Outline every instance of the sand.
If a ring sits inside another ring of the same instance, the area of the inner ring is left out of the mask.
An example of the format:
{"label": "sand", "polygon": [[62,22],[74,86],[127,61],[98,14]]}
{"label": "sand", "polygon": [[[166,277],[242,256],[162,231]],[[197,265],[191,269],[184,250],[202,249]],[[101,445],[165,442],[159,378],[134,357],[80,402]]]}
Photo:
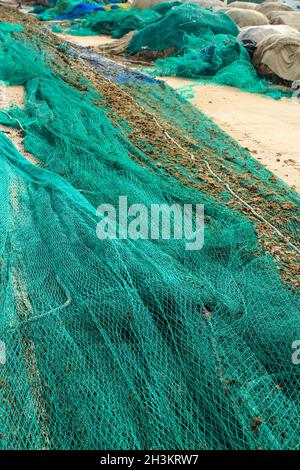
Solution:
{"label": "sand", "polygon": [[56,35],[64,40],[71,42],[74,44],[79,45],[85,47],[94,46],[94,47],[112,43],[113,42],[117,41],[109,36],[74,36],[66,34],[56,33],[55,32]]}
{"label": "sand", "polygon": [[[227,133],[250,151],[253,157],[292,187],[300,192],[300,98],[297,102],[287,99],[276,100],[261,95],[248,93],[234,88],[222,86],[201,84],[193,87],[194,97],[189,100],[209,117]],[[173,88],[181,88],[194,82],[184,79],[171,77],[164,80]]]}

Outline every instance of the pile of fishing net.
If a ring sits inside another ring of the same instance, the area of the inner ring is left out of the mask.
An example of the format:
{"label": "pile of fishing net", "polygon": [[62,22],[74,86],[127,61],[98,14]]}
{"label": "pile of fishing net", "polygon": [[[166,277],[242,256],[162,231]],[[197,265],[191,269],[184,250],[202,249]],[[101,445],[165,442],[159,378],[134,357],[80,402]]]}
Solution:
{"label": "pile of fishing net", "polygon": [[172,2],[165,2],[150,9],[140,11],[135,9],[125,11],[105,12],[98,12],[87,17],[72,25],[72,29],[68,29],[68,25],[64,26],[64,31],[74,34],[87,34],[89,31],[94,33],[119,35],[123,32],[135,31],[134,37],[127,48],[128,53],[133,54],[146,51],[159,51],[173,47],[180,49],[185,43],[185,39],[186,35],[193,35],[197,37],[201,37],[209,34],[228,34],[233,36],[237,36],[239,30],[233,21],[224,12],[214,12],[210,10],[194,4],[182,3],[178,1]]}
{"label": "pile of fishing net", "polygon": [[269,24],[269,20],[263,13],[256,11],[252,9],[250,10],[239,8],[231,8],[225,11],[234,21],[237,25],[241,28],[249,26],[253,26],[264,25]]}
{"label": "pile of fishing net", "polygon": [[[143,58],[149,58],[156,59],[154,65],[154,73],[163,76],[168,76],[172,75],[195,79],[210,80],[216,83],[234,86],[247,91],[268,94],[276,98],[282,97],[283,92],[273,88],[265,81],[258,77],[247,50],[237,39],[239,31],[237,27],[230,17],[223,12],[214,12],[192,4],[174,5],[157,21],[149,24],[128,37],[128,41],[124,43],[125,53]],[[107,51],[112,50],[113,45],[108,47]]]}
{"label": "pile of fishing net", "polygon": [[[214,83],[223,84],[240,88],[250,92],[263,93],[278,98],[284,93],[271,86],[264,80],[258,78],[257,71],[261,76],[276,80],[276,77],[292,82],[300,79],[300,34],[281,34],[269,35],[260,41],[253,55],[253,66],[249,59],[249,54],[243,45],[235,39],[227,36],[217,35],[207,41],[190,38],[189,47],[178,56],[157,60],[155,64],[155,73],[164,76],[178,76],[207,79],[211,77]],[[291,93],[286,90],[286,97]]]}
{"label": "pile of fishing net", "polygon": [[[122,129],[112,124],[101,105],[101,96],[85,81],[79,82],[81,92],[56,75],[44,61],[51,62],[46,53],[13,26],[0,24],[0,79],[11,85],[24,85],[26,94],[25,107],[8,109],[0,113],[0,122],[23,131],[25,148],[35,156],[41,166],[35,166],[24,159],[4,134],[0,133],[1,165],[0,195],[1,301],[0,338],[6,345],[6,364],[0,364],[0,448],[8,449],[299,449],[300,371],[291,361],[291,343],[300,336],[299,295],[282,285],[274,260],[259,248],[253,224],[244,216],[219,203],[205,192],[187,187],[172,178],[165,178],[161,172],[144,169],[130,158],[133,154],[147,160],[143,152],[129,141]],[[205,203],[205,246],[199,252],[186,252],[185,240],[99,240],[96,236],[96,207],[102,203],[118,205],[119,195],[128,195],[128,204],[143,203],[148,209],[152,203],[162,204]]]}
{"label": "pile of fishing net", "polygon": [[180,0],[172,2],[164,2],[150,9],[139,10],[134,8],[127,8],[111,11],[97,11],[75,23],[59,26],[56,25],[52,30],[59,32],[66,32],[70,34],[81,36],[96,34],[106,34],[110,35],[114,38],[120,38],[131,31],[137,31],[150,24],[155,22],[160,19],[172,8],[181,4]]}
{"label": "pile of fishing net", "polygon": [[[155,64],[155,73],[164,76],[179,76],[193,78],[201,78],[205,80],[212,79],[215,83],[233,86],[253,92],[262,93],[268,93],[268,88],[267,84],[258,78],[256,72],[249,59],[249,54],[243,45],[234,38],[231,38],[226,35],[216,35],[200,39],[191,36],[187,38],[187,46],[176,56],[157,60]],[[269,93],[277,93],[273,90],[269,90]]]}
{"label": "pile of fishing net", "polygon": [[161,51],[175,46],[176,50],[181,49],[185,44],[185,39],[188,35],[192,35],[196,37],[202,37],[208,34],[225,34],[237,36],[239,30],[231,18],[223,12],[214,12],[196,5],[187,3],[173,6],[172,3],[164,5],[169,6],[167,11],[165,11],[160,20],[150,24],[136,32],[128,47],[128,52],[134,54],[145,50],[156,51]]}

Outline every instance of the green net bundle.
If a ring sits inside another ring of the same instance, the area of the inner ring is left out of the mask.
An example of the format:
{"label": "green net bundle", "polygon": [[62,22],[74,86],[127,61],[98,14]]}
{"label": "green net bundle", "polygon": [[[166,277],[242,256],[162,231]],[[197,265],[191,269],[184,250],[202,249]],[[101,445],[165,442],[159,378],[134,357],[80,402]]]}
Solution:
{"label": "green net bundle", "polygon": [[72,29],[67,31],[69,34],[82,35],[88,35],[92,32],[100,34],[108,34],[115,38],[120,38],[131,31],[138,30],[151,23],[161,18],[161,15],[153,9],[148,9],[141,11],[132,9],[132,10],[119,10],[107,12],[103,11],[100,11],[88,16],[87,18],[83,20],[77,25],[75,24]]}
{"label": "green net bundle", "polygon": [[[291,342],[300,337],[299,295],[282,284],[272,257],[259,248],[253,224],[244,216],[219,203],[204,191],[196,191],[157,171],[151,172],[134,162],[130,156],[148,157],[128,140],[125,131],[113,125],[99,101],[100,97],[86,81],[78,84],[82,91],[70,86],[49,68],[47,55],[17,31],[9,34],[7,25],[0,25],[0,79],[11,85],[24,85],[26,94],[25,108],[9,108],[0,114],[0,123],[23,130],[25,149],[33,154],[42,166],[36,166],[27,161],[4,135],[0,133],[1,161],[0,204],[1,296],[0,338],[6,345],[6,365],[0,364],[0,448],[6,449],[294,449],[299,447],[299,369],[291,363]],[[119,195],[128,195],[128,204],[137,203],[204,203],[206,223],[204,248],[196,253],[184,250],[184,240],[113,240],[99,241],[96,236],[96,206],[104,202],[116,205]]]}
{"label": "green net bundle", "polygon": [[33,8],[32,13],[37,14],[38,19],[44,21],[49,21],[57,19],[76,19],[88,15],[95,9],[100,8],[114,11],[114,9],[121,8],[126,8],[131,6],[121,0],[119,3],[114,2],[110,2],[110,0],[50,0],[50,7],[37,6]]}
{"label": "green net bundle", "polygon": [[192,35],[198,37],[202,37],[208,34],[228,34],[233,36],[237,36],[239,31],[238,28],[228,15],[223,12],[214,12],[193,4],[184,4],[171,8],[159,21],[149,25],[136,33],[128,46],[128,52],[134,54],[146,50],[159,51],[174,47],[178,50],[184,46],[186,35]]}
{"label": "green net bundle", "polygon": [[[172,47],[181,48],[184,43],[184,38],[186,34],[202,37],[209,33],[218,34],[229,34],[237,37],[239,31],[238,28],[230,17],[222,12],[214,12],[210,10],[194,4],[180,4],[180,2],[167,2],[158,5],[150,9],[142,10],[130,9],[124,11],[120,10],[94,13],[85,18],[78,21],[72,28],[72,34],[80,34],[81,29],[92,32],[96,31],[100,34],[110,34],[115,31],[137,31],[128,48],[128,52],[134,54],[146,50],[162,50]],[[68,28],[67,24],[64,28]]]}

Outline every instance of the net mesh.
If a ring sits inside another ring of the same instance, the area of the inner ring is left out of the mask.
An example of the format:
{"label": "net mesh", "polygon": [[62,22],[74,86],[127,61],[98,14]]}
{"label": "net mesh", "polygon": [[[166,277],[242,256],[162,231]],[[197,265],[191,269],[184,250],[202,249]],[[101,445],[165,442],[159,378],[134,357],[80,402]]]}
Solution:
{"label": "net mesh", "polygon": [[98,1],[94,0],[56,0],[49,6],[51,7],[36,6],[32,9],[32,13],[36,13],[39,20],[46,21],[58,19],[64,20],[80,18],[98,10],[109,11],[113,11],[119,9],[123,9],[130,8],[130,5],[121,0],[117,2],[116,0],[102,0]]}
{"label": "net mesh", "polygon": [[[130,10],[105,12],[104,11],[91,15],[77,25],[74,25],[72,29],[68,29],[69,34],[82,35],[90,35],[91,31],[100,34],[108,34],[115,38],[120,38],[131,31],[138,30],[151,23],[161,18],[161,15],[153,9],[148,9],[141,11],[135,10]],[[59,28],[63,31],[64,29]]]}
{"label": "net mesh", "polygon": [[115,45],[102,49],[109,54],[115,54],[117,49],[123,51],[126,55],[137,57],[138,59],[154,61],[154,70],[149,72],[162,76],[179,76],[199,80],[208,80],[218,84],[223,84],[236,87],[251,92],[267,94],[276,99],[286,96],[291,96],[290,89],[283,90],[270,85],[266,80],[259,78],[253,66],[248,52],[242,43],[237,40],[239,29],[230,17],[226,13],[219,11],[212,11],[192,3],[169,2],[160,4],[151,9],[108,12],[101,12],[94,14],[75,24],[56,27],[55,31],[78,35],[101,34],[110,34],[115,38],[120,38],[131,31],[135,32],[123,44]]}
{"label": "net mesh", "polygon": [[[120,126],[112,105],[116,89],[111,81],[102,80],[104,97],[89,83],[51,59],[51,40],[43,36],[44,44],[30,42],[20,28],[0,23],[0,79],[11,85],[24,85],[26,93],[25,108],[9,108],[0,114],[0,123],[21,129],[24,135],[24,147],[37,158],[39,167],[25,160],[8,139],[0,132],[1,160],[1,308],[0,338],[6,345],[7,364],[0,366],[1,428],[0,448],[8,449],[294,449],[299,447],[299,369],[291,362],[291,342],[300,337],[299,294],[282,283],[273,258],[260,247],[252,221],[209,194],[209,186],[203,181],[202,190],[181,183],[164,169],[164,159],[179,157],[166,148],[159,156],[154,146],[141,140],[137,146],[129,137],[134,132],[129,119]],[[117,205],[119,195],[128,195],[128,204],[143,203],[147,207],[154,203],[205,203],[205,246],[198,252],[186,252],[182,240],[104,240],[97,240],[95,207],[103,202]],[[287,203],[299,209],[299,198],[279,182],[268,181],[268,172],[250,162],[249,154],[245,160],[263,187],[274,185]],[[195,151],[203,153],[197,140],[208,134],[212,125],[198,114],[182,122],[182,129],[198,120],[198,130],[193,125]],[[171,92],[154,83],[150,96],[145,96],[148,84],[135,89],[136,100],[140,92],[153,108],[164,93],[167,102],[175,99]],[[238,146],[213,129],[224,151],[223,139],[234,156],[241,152]],[[179,115],[165,106],[165,120],[174,126]],[[213,157],[218,160],[220,149],[212,139]],[[120,103],[119,118],[128,101]],[[112,91],[111,102],[106,92],[108,86]]]}
{"label": "net mesh", "polygon": [[186,35],[193,35],[197,37],[205,36],[210,33],[215,34],[228,34],[236,37],[239,31],[237,27],[230,17],[223,12],[214,12],[193,4],[183,4],[169,9],[165,15],[163,15],[160,21],[149,25],[136,33],[127,49],[132,53],[136,53],[146,49],[151,50],[163,50],[175,46],[177,51],[183,46]]}
{"label": "net mesh", "polygon": [[250,61],[248,52],[242,44],[234,37],[218,34],[220,35],[209,35],[204,38],[197,38],[193,36],[186,36],[184,46],[176,56],[159,59],[155,62],[154,70],[149,70],[148,73],[163,76],[178,76],[185,77],[199,81],[208,81],[218,84],[236,87],[243,90],[254,93],[262,93],[272,97],[278,99],[284,96],[290,97],[292,92],[288,89],[278,88],[272,85],[265,80],[258,77],[255,69]]}

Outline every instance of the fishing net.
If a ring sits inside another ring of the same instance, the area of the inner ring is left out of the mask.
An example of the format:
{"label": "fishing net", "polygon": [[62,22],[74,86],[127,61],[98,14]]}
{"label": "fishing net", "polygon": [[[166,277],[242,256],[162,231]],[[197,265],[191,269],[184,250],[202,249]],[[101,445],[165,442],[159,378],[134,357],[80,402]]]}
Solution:
{"label": "fishing net", "polygon": [[216,35],[199,39],[192,36],[185,38],[186,46],[175,56],[157,60],[154,65],[154,71],[149,72],[162,76],[179,76],[236,87],[254,93],[262,93],[278,99],[284,96],[291,97],[291,93],[288,89],[285,91],[271,86],[267,81],[258,77],[255,69],[250,61],[248,52],[244,46],[233,37],[222,35]]}
{"label": "fishing net", "polygon": [[110,34],[115,38],[120,38],[130,32],[133,34],[124,37],[121,42],[100,47],[103,54],[118,54],[122,53],[132,56],[136,56],[137,60],[150,60],[155,61],[154,68],[150,73],[163,76],[179,76],[188,78],[213,81],[214,83],[232,86],[251,92],[266,94],[276,99],[285,96],[291,96],[290,92],[271,87],[267,81],[259,78],[251,62],[249,54],[243,44],[237,41],[238,28],[228,15],[222,12],[215,12],[193,4],[177,4],[180,2],[171,2],[158,5],[152,9],[108,12],[99,12],[88,17],[72,26],[68,25],[63,28],[54,27],[56,31],[79,35],[100,34]]}
{"label": "fishing net", "polygon": [[83,36],[94,34],[108,34],[115,38],[120,38],[129,32],[139,30],[149,24],[158,20],[174,6],[180,5],[180,2],[176,1],[177,2],[169,2],[160,4],[151,9],[146,9],[141,11],[133,8],[113,11],[100,11],[92,14],[73,24],[61,25],[56,25],[52,30],[56,32],[63,32],[74,35]]}
{"label": "fishing net", "polygon": [[[183,4],[180,2],[177,1],[173,2],[165,2],[150,9],[142,10],[133,9],[94,13],[72,25],[72,34],[80,34],[81,29],[93,31],[104,34],[109,34],[115,30],[128,32],[137,30],[134,39],[127,50],[131,53],[136,53],[145,50],[162,50],[173,46],[182,47],[183,39],[185,34],[192,34],[196,36],[202,36],[208,33],[221,34],[229,34],[237,36],[239,30],[233,21],[224,12],[214,12],[193,4]],[[62,28],[66,30],[69,25],[63,25]]]}
{"label": "fishing net", "polygon": [[90,35],[91,32],[99,34],[108,34],[115,38],[120,38],[131,31],[138,30],[151,23],[161,18],[161,15],[153,9],[140,11],[134,9],[128,10],[121,11],[118,10],[109,12],[101,11],[89,16],[77,25],[76,24],[71,28],[61,28],[58,30],[67,32],[68,34],[83,35]]}
{"label": "fishing net", "polygon": [[[49,8],[45,7],[37,6],[33,8],[32,12],[37,14],[38,19],[45,21],[53,20],[58,16],[72,12],[75,7],[81,3],[81,0],[58,0]],[[93,0],[88,0],[84,3],[91,5],[95,3]]]}
{"label": "fishing net", "polygon": [[154,74],[165,76],[175,75],[188,78],[210,80],[216,83],[234,86],[247,91],[267,94],[277,99],[285,95],[290,97],[290,93],[271,87],[268,82],[259,78],[252,64],[246,48],[236,39],[238,28],[230,18],[224,12],[213,12],[195,5],[184,5],[173,8],[157,22],[150,24],[134,34],[127,48],[128,53],[143,55],[149,51],[173,50],[170,57],[156,60],[154,67]]}
{"label": "fishing net", "polygon": [[146,50],[159,51],[174,47],[177,49],[182,48],[187,34],[201,37],[209,34],[228,34],[233,36],[237,36],[239,30],[229,16],[222,12],[213,12],[209,10],[193,4],[184,4],[179,6],[172,8],[158,21],[149,25],[136,33],[128,46],[128,52],[134,54]]}
{"label": "fishing net", "polygon": [[[291,362],[291,342],[300,337],[299,295],[283,285],[273,259],[259,247],[253,224],[249,219],[208,195],[209,184],[201,191],[185,185],[151,164],[151,146],[145,155],[142,142],[137,146],[127,137],[135,132],[125,121],[121,127],[110,118],[109,105],[86,80],[80,80],[74,72],[60,69],[58,60],[53,64],[49,54],[18,30],[9,33],[11,26],[0,24],[0,79],[11,85],[24,85],[26,94],[25,108],[9,108],[0,114],[1,125],[14,126],[24,134],[24,147],[36,157],[40,166],[35,166],[24,159],[4,134],[0,133],[1,159],[1,314],[0,337],[6,346],[6,364],[0,364],[1,430],[0,448],[8,449],[294,449],[299,447],[299,369]],[[204,248],[196,253],[184,250],[184,240],[97,240],[95,208],[102,202],[117,205],[119,195],[128,195],[128,203],[143,203],[147,207],[154,203],[204,203],[206,224]],[[285,191],[286,200],[299,204],[297,196],[277,183],[278,192]],[[153,104],[162,98],[160,84],[155,84],[152,91]],[[198,122],[202,136],[209,131],[209,121]],[[224,138],[234,156],[239,147]],[[212,139],[206,144],[215,146],[215,159],[219,150]],[[113,83],[104,80],[102,85],[114,88]],[[162,152],[153,161],[169,157]],[[253,174],[263,171],[254,164]],[[269,184],[266,176],[260,185]],[[179,118],[174,108],[173,119]],[[189,120],[182,121],[183,130]]]}

